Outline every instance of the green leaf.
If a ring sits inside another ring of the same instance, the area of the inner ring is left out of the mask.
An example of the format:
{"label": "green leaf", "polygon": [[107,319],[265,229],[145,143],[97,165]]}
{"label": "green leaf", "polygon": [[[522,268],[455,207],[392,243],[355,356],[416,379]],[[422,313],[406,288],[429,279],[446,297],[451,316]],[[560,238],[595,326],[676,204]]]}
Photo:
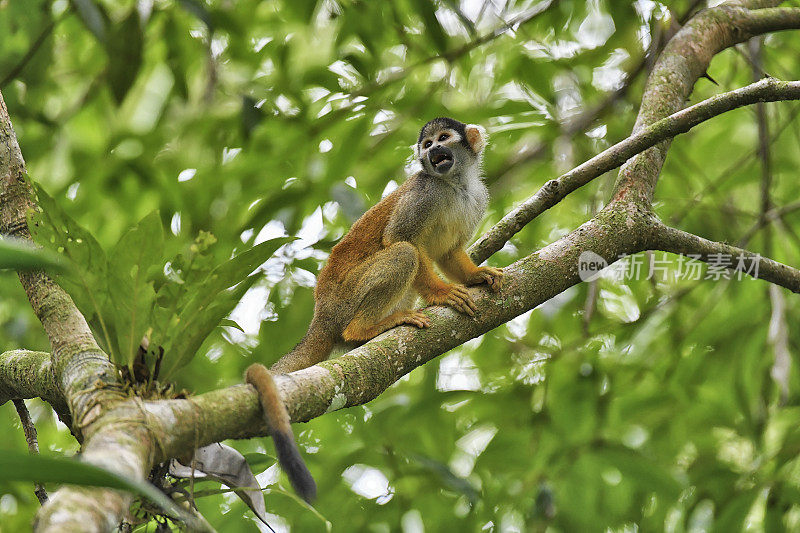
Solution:
{"label": "green leaf", "polygon": [[115,27],[106,45],[109,58],[108,69],[108,82],[115,100],[118,104],[122,102],[135,80],[141,67],[143,52],[143,35],[137,9],[133,8],[125,19]]}
{"label": "green leaf", "polygon": [[230,327],[235,329],[243,333],[245,333],[244,329],[236,322],[234,320],[228,319],[224,319],[220,321],[219,326],[222,327]]}
{"label": "green leaf", "polygon": [[98,339],[108,353],[113,357],[113,318],[109,313],[107,307],[108,297],[106,278],[108,267],[105,253],[93,235],[77,223],[61,208],[59,204],[40,187],[34,183],[35,193],[41,210],[30,213],[28,220],[31,233],[36,243],[52,250],[60,252],[70,263],[70,268],[57,277],[56,282],[69,293],[73,300],[92,326]]}
{"label": "green leaf", "polygon": [[0,456],[0,481],[29,481],[43,483],[65,483],[86,486],[103,487],[122,490],[147,498],[172,515],[188,520],[196,526],[198,521],[188,515],[163,493],[147,482],[135,480],[112,472],[97,466],[82,462],[73,458],[37,456],[10,451],[4,451]]}
{"label": "green leaf", "polygon": [[427,30],[426,34],[432,41],[438,52],[442,54],[446,52],[448,39],[436,16],[435,9],[436,4],[427,0],[413,0],[416,12],[422,19]]}
{"label": "green leaf", "polygon": [[619,447],[620,448],[608,448],[596,451],[596,456],[617,468],[624,476],[629,478],[638,485],[649,487],[650,490],[661,493],[665,497],[671,498],[679,495],[683,487],[666,469],[657,467],[650,461],[637,452]]}
{"label": "green leaf", "polygon": [[163,250],[163,231],[159,212],[154,212],[141,220],[138,225],[124,234],[110,254],[108,274],[108,292],[115,319],[119,359],[116,363],[130,366],[149,324],[155,300],[155,292],[147,271],[161,261]]}
{"label": "green leaf", "polygon": [[468,499],[471,505],[475,505],[479,498],[479,493],[469,480],[463,478],[456,475],[448,465],[429,457],[417,454],[410,454],[409,459],[412,464],[416,464],[425,470],[430,472],[447,488],[462,494]]}
{"label": "green leaf", "polygon": [[199,19],[206,25],[210,32],[214,32],[214,25],[210,14],[202,2],[195,0],[178,0],[181,7]]}
{"label": "green leaf", "polygon": [[[258,360],[269,366],[290,350],[300,339],[307,328],[313,315],[314,300],[312,288],[296,288],[289,303],[284,306],[277,290],[273,290],[269,297],[270,302],[274,305],[278,315],[277,320],[263,321],[259,331],[260,345],[255,349],[254,354]],[[294,331],[296,335],[287,335],[286,331]]]}
{"label": "green leaf", "polygon": [[277,460],[275,456],[261,452],[255,452],[251,453],[244,454],[245,459],[252,469],[256,469],[262,467],[274,464]]}
{"label": "green leaf", "polygon": [[37,269],[47,270],[52,272],[63,271],[65,267],[65,262],[58,255],[47,250],[37,248],[29,242],[24,240],[0,236],[0,269],[26,270]]}
{"label": "green leaf", "polygon": [[719,516],[715,521],[712,531],[721,533],[733,531],[741,531],[745,530],[745,520],[761,494],[762,490],[760,487],[740,492],[738,496],[727,502]]}
{"label": "green leaf", "polygon": [[244,280],[257,268],[273,255],[281,246],[295,240],[293,237],[280,237],[265,241],[237,255],[215,268],[201,283],[196,289],[200,302],[209,300],[201,292],[206,291],[215,294]]}
{"label": "green leaf", "polygon": [[[162,376],[166,379],[178,368],[188,363],[206,338],[233,309],[244,294],[259,277],[249,275],[273,255],[276,250],[294,238],[282,237],[266,241],[239,254],[212,270],[203,280],[186,289],[189,299],[165,335],[164,343],[165,353]],[[224,292],[236,284],[235,290]]]}

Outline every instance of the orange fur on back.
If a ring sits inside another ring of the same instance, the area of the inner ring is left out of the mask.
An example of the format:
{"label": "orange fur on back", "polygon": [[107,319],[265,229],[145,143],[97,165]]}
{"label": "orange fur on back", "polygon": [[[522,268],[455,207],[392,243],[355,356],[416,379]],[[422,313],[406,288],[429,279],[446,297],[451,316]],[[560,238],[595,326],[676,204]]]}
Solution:
{"label": "orange fur on back", "polygon": [[367,211],[351,228],[338,244],[334,246],[326,264],[320,272],[316,288],[317,294],[326,290],[330,281],[340,282],[358,265],[384,247],[383,234],[404,187],[401,186]]}

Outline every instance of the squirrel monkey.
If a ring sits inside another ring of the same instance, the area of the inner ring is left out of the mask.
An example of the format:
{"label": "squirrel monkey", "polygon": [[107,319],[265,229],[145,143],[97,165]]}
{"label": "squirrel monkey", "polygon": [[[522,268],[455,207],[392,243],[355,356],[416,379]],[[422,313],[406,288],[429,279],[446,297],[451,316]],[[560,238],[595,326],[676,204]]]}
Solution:
{"label": "squirrel monkey", "polygon": [[[485,283],[496,292],[500,289],[503,273],[499,268],[475,266],[463,248],[471,238],[487,207],[488,192],[481,179],[482,153],[487,141],[485,130],[477,125],[467,125],[450,118],[435,118],[421,129],[414,154],[423,168],[364,214],[333,249],[317,280],[314,315],[306,335],[296,347],[272,366],[271,372],[287,373],[306,368],[326,359],[336,344],[342,342],[364,342],[395,326],[405,324],[423,328],[429,326],[429,318],[421,311],[412,308],[418,294],[429,305],[446,305],[473,317],[477,308],[465,286]],[[268,370],[263,365],[255,364],[248,368],[245,379],[257,389],[268,426],[275,443],[279,460],[296,491],[307,500],[313,499],[316,488],[294,442],[288,414]],[[434,263],[455,283],[446,282],[433,270]]]}

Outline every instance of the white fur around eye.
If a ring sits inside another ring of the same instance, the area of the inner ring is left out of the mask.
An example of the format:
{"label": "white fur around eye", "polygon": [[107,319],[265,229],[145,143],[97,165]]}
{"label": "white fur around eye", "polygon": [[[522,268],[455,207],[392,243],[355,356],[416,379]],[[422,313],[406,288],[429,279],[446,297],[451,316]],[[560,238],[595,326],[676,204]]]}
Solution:
{"label": "white fur around eye", "polygon": [[[488,137],[485,128],[479,125],[469,124],[465,128],[467,139],[470,144],[477,153],[482,152],[488,142]],[[477,140],[472,140],[475,135],[479,136]]]}

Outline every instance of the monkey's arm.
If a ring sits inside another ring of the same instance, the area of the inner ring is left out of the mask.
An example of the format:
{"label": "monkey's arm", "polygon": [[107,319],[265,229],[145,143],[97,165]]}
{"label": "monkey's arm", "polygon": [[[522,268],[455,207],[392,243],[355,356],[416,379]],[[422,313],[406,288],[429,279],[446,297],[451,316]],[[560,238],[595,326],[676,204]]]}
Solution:
{"label": "monkey's arm", "polygon": [[500,290],[503,273],[501,269],[492,267],[477,267],[463,249],[459,247],[441,258],[437,263],[449,278],[467,285],[474,285],[484,283],[488,284],[495,292]]}
{"label": "monkey's arm", "polygon": [[430,304],[437,305],[448,305],[471,316],[475,314],[477,308],[466,288],[461,285],[447,283],[440,278],[433,269],[431,260],[424,250],[418,247],[419,267],[413,285],[414,289]]}

